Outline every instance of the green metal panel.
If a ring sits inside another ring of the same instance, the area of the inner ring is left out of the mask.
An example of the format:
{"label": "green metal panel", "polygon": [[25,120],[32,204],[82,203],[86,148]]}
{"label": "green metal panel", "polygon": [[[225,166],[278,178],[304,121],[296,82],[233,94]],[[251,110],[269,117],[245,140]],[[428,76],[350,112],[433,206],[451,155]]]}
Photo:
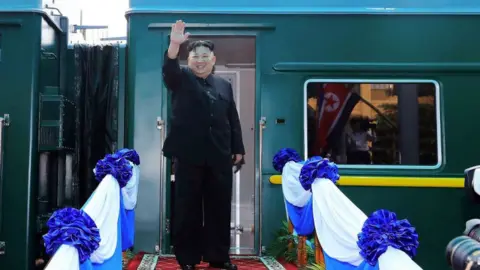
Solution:
{"label": "green metal panel", "polygon": [[269,184],[269,179],[271,175],[263,175],[262,179],[263,185],[263,210],[262,229],[262,237],[263,245],[267,247],[275,239],[277,231],[283,225],[282,222],[287,220],[285,204],[281,185],[273,185]]}
{"label": "green metal panel", "polygon": [[[128,139],[129,145],[149,156],[142,165],[142,179],[140,191],[139,207],[152,206],[149,217],[145,211],[137,221],[140,236],[138,248],[148,247],[142,243],[155,242],[158,236],[157,229],[148,227],[158,225],[157,217],[152,216],[158,212],[158,169],[160,153],[159,135],[153,124],[154,118],[161,113],[166,118],[165,93],[161,93],[161,72],[162,54],[166,47],[165,39],[169,29],[147,31],[151,23],[170,23],[181,18],[188,23],[209,24],[212,29],[217,24],[255,24],[272,25],[274,29],[258,32],[257,43],[258,117],[267,116],[264,146],[262,175],[264,207],[263,216],[263,235],[268,245],[269,236],[285,218],[280,188],[269,186],[267,177],[275,173],[271,164],[272,155],[281,147],[303,148],[303,83],[308,78],[377,79],[436,79],[441,85],[441,104],[445,161],[438,170],[341,170],[342,175],[436,176],[447,177],[462,176],[465,168],[480,162],[474,149],[480,149],[480,141],[475,137],[480,131],[480,126],[461,121],[478,113],[476,101],[480,98],[480,92],[473,90],[480,77],[480,55],[476,52],[480,44],[480,36],[473,35],[480,24],[480,16],[416,15],[366,15],[332,14],[304,15],[178,14],[133,13],[129,15],[128,91],[129,95],[128,119],[129,123]],[[467,219],[480,213],[468,205],[461,189],[419,188],[343,187],[344,192],[367,214],[378,208],[386,208],[397,212],[399,217],[406,217],[418,228],[421,243],[417,260],[424,269],[448,269],[444,259],[444,249],[449,240],[463,231],[462,226]],[[225,26],[222,31],[232,34],[241,30],[232,26]],[[283,118],[287,121],[282,125],[275,125],[275,118]],[[209,25],[203,25],[202,33],[210,31]],[[412,197],[418,201],[408,201]]]}
{"label": "green metal panel", "polygon": [[39,115],[40,119],[39,136],[39,151],[69,150],[74,150],[75,109],[72,96],[69,99],[66,95],[66,71],[64,66],[67,47],[67,35],[59,34],[44,17],[42,20],[41,45],[41,53],[39,75],[39,90],[40,94]]}
{"label": "green metal panel", "polygon": [[40,119],[39,142],[39,151],[44,151],[67,150],[73,151],[75,146],[75,106],[73,102],[67,99],[62,95],[54,95],[40,94],[39,115]]}
{"label": "green metal panel", "polygon": [[2,218],[0,230],[0,241],[6,241],[5,254],[0,256],[0,265],[2,269],[32,269],[34,261],[33,255],[36,246],[34,242],[35,230],[35,210],[37,171],[38,94],[41,34],[41,28],[42,16],[34,13],[0,13],[0,28],[2,57],[0,63],[0,115],[9,114],[11,121],[10,126],[4,129],[4,159],[0,199],[2,207],[0,211]]}
{"label": "green metal panel", "polygon": [[142,157],[142,165],[139,188],[139,197],[137,202],[135,248],[139,250],[154,251],[155,247],[159,242],[160,234],[159,214],[160,210],[160,186],[159,182],[161,145],[160,140],[160,133],[156,126],[156,118],[165,114],[166,108],[164,98],[166,94],[162,91],[161,74],[161,63],[163,55],[165,36],[160,32],[148,32],[147,26],[143,27],[144,23],[136,21],[130,21],[129,28],[135,31],[129,30],[127,60],[128,64],[127,91],[126,126],[128,127],[127,146],[135,148]]}

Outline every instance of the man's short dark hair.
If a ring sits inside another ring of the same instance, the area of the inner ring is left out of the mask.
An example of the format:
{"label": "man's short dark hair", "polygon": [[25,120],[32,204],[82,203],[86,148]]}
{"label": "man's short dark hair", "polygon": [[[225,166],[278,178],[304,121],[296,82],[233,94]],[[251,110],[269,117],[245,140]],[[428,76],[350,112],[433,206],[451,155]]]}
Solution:
{"label": "man's short dark hair", "polygon": [[197,40],[199,41],[194,41],[189,43],[187,47],[188,52],[192,52],[194,50],[199,47],[205,47],[209,49],[209,50],[213,52],[214,50],[214,44],[212,41],[208,40]]}

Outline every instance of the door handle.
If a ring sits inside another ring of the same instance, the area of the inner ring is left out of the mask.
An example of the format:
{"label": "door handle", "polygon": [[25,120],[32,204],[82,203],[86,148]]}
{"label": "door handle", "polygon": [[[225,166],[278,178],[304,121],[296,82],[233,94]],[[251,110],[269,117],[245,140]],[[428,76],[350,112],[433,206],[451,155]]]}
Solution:
{"label": "door handle", "polygon": [[166,165],[165,158],[163,155],[162,150],[165,139],[165,121],[161,117],[157,117],[156,122],[156,127],[160,132],[160,164],[159,168],[160,178],[159,176],[160,184],[160,196],[161,200],[160,205],[160,218],[159,225],[160,229],[158,251],[159,254],[162,254],[162,250],[164,238],[163,233],[164,235],[164,228],[167,229],[166,220],[166,198],[165,194],[166,188],[166,174],[165,176],[166,170],[165,171]]}

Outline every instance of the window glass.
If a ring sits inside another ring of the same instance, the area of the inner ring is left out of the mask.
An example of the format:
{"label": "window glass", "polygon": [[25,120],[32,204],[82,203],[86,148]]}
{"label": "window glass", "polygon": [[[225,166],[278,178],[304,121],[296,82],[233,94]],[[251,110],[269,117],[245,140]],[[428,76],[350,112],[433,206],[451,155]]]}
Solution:
{"label": "window glass", "polygon": [[432,167],[439,166],[441,162],[441,155],[439,139],[438,84],[433,82],[423,82],[393,81],[389,82],[379,81],[358,82],[352,81],[310,80],[305,85],[306,98],[305,107],[305,150],[307,157],[317,156],[328,157],[338,164],[380,166],[425,166]]}

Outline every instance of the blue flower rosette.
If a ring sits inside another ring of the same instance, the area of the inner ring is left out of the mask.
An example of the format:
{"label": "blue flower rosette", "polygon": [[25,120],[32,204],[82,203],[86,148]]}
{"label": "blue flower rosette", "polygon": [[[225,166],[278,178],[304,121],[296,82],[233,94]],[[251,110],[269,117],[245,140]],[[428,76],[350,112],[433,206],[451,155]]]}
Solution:
{"label": "blue flower rosette", "polygon": [[328,179],[334,183],[335,183],[339,180],[340,176],[338,172],[338,168],[335,163],[331,162],[327,159],[323,159],[319,157],[312,157],[311,159],[307,160],[301,170],[299,178],[300,182],[302,186],[305,190],[311,190],[312,185],[317,178],[323,178]]}
{"label": "blue flower rosette", "polygon": [[281,173],[282,172],[284,167],[287,163],[291,161],[298,162],[302,160],[302,159],[298,153],[298,152],[291,148],[282,148],[274,155],[273,159],[272,164],[275,170]]}
{"label": "blue flower rosette", "polygon": [[95,250],[99,248],[100,242],[100,233],[95,223],[89,215],[83,211],[68,207],[54,212],[47,223],[49,229],[47,233],[43,236],[46,253],[53,256],[62,245],[72,246],[77,249],[80,264],[81,264],[88,260],[90,256]]}
{"label": "blue flower rosette", "polygon": [[116,158],[124,158],[132,163],[137,166],[140,165],[140,158],[138,154],[135,150],[126,148],[118,150],[115,154],[112,155]]}
{"label": "blue flower rosette", "polygon": [[378,262],[379,258],[387,251],[388,247],[391,247],[403,251],[412,259],[416,254],[419,245],[418,234],[415,229],[407,219],[398,220],[395,213],[382,209],[372,213],[364,223],[361,231],[358,235],[358,240],[357,244],[360,249],[360,254],[368,264],[375,266]]}
{"label": "blue flower rosette", "polygon": [[114,177],[118,182],[121,188],[125,187],[132,176],[132,171],[133,167],[131,163],[126,159],[122,157],[115,154],[107,154],[104,158],[98,161],[94,170],[95,177],[97,181],[102,181],[106,175],[110,175]]}

